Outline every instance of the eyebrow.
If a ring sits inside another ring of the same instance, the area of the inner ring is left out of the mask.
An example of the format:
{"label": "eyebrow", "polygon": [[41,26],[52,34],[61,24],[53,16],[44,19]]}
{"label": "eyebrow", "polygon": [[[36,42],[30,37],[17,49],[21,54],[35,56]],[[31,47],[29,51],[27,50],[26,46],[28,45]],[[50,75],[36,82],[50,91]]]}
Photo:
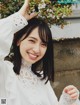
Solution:
{"label": "eyebrow", "polygon": [[33,37],[28,37],[33,39],[36,40],[38,39],[34,37]]}
{"label": "eyebrow", "polygon": [[[34,37],[30,36],[31,37],[27,37],[33,39],[37,41],[38,39]],[[43,42],[42,40],[43,43],[47,43],[47,41]]]}

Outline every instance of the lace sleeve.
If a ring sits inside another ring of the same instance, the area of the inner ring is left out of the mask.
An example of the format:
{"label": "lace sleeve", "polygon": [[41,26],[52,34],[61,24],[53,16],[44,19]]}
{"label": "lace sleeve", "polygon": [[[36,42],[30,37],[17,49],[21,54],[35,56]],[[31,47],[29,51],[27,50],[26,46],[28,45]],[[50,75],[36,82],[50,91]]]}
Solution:
{"label": "lace sleeve", "polygon": [[79,99],[75,100],[70,98],[70,96],[66,93],[63,92],[60,98],[59,105],[80,105],[80,103]]}
{"label": "lace sleeve", "polygon": [[26,19],[18,12],[14,14],[9,17],[11,19],[12,29],[13,33],[17,32],[18,31],[28,24]]}
{"label": "lace sleeve", "polygon": [[70,98],[70,97],[66,92],[65,94],[64,90],[60,98],[59,103],[58,101],[54,91],[51,86],[49,80],[46,86],[47,86],[47,93],[49,97],[51,104],[51,105],[55,104],[53,105],[80,105],[80,103],[79,99],[75,100]]}
{"label": "lace sleeve", "polygon": [[50,101],[50,105],[59,105],[58,102],[58,100],[54,91],[50,83],[50,81],[48,81],[46,85],[47,89],[47,91],[48,97]]}
{"label": "lace sleeve", "polygon": [[78,98],[75,103],[72,105],[80,105],[80,100]]}
{"label": "lace sleeve", "polygon": [[27,21],[24,17],[20,15],[21,14],[17,12],[17,13],[14,14],[9,16],[9,17],[2,19],[0,19],[0,59],[3,59],[7,54],[8,56],[8,52],[9,53],[13,38],[14,33],[21,29],[22,28],[26,25],[27,25]]}

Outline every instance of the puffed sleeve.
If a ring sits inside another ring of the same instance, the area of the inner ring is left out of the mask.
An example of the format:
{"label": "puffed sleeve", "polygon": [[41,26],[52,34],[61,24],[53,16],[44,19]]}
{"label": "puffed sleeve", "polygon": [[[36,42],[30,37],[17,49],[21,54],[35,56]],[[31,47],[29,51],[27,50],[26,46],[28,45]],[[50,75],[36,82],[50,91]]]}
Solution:
{"label": "puffed sleeve", "polygon": [[9,53],[13,38],[14,34],[14,33],[18,31],[26,25],[27,25],[27,20],[18,12],[14,14],[9,16],[9,17],[2,19],[0,19],[0,59],[2,59]]}
{"label": "puffed sleeve", "polygon": [[[6,80],[7,80],[7,74],[8,74],[8,70],[6,70],[6,65],[5,65],[5,62],[3,60],[0,60],[0,101],[1,101],[1,98],[6,98],[6,88],[5,88]],[[2,103],[0,102],[0,103]],[[0,105],[2,105],[0,104]]]}
{"label": "puffed sleeve", "polygon": [[74,100],[76,99],[71,99],[69,95],[63,91],[59,101],[59,105],[80,105],[80,103],[79,99]]}
{"label": "puffed sleeve", "polygon": [[80,105],[80,103],[79,99],[75,100],[71,99],[69,95],[66,93],[62,92],[62,94],[59,101],[58,100],[55,94],[53,89],[52,88],[50,84],[50,82],[47,83],[47,87],[48,91],[47,89],[48,94],[51,104],[51,105],[55,104],[53,105]]}
{"label": "puffed sleeve", "polygon": [[47,89],[47,91],[48,97],[50,101],[50,105],[58,105],[58,100],[53,89],[52,88],[50,82],[48,81],[46,85]]}

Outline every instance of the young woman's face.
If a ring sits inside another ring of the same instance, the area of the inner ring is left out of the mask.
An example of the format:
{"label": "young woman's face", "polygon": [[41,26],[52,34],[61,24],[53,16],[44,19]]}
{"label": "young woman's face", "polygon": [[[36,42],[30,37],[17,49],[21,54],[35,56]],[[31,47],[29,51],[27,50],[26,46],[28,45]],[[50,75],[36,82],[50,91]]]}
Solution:
{"label": "young woman's face", "polygon": [[40,36],[39,38],[38,28],[35,28],[30,34],[29,36],[22,41],[21,40],[19,47],[20,45],[20,52],[23,59],[27,62],[33,64],[38,61],[44,56],[47,49],[47,45],[41,41]]}

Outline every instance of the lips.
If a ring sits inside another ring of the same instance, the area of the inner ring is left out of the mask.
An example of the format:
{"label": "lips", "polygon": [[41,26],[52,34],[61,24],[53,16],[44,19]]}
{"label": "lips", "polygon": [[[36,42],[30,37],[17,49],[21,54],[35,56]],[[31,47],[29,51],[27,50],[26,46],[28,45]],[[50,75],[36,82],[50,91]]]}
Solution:
{"label": "lips", "polygon": [[28,52],[28,55],[31,60],[36,60],[38,56],[38,55],[33,54]]}

